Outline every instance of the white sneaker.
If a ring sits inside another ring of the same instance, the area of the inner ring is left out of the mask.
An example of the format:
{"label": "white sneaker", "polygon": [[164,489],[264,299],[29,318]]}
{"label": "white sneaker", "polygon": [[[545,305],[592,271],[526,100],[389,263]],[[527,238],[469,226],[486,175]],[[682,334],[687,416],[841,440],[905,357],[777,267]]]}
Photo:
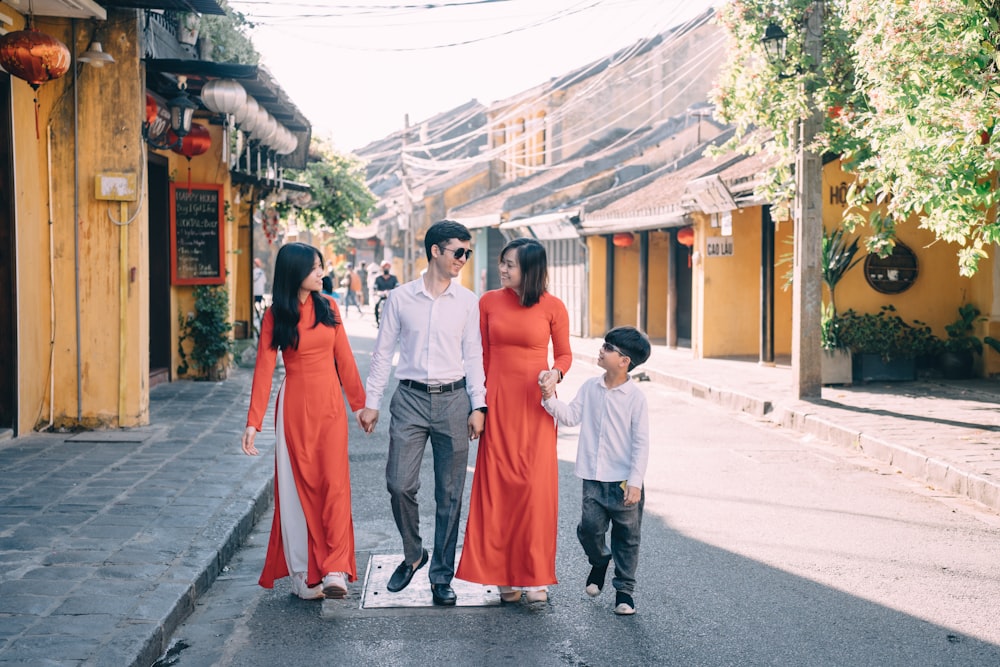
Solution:
{"label": "white sneaker", "polygon": [[310,587],[307,585],[305,573],[293,573],[291,576],[292,592],[303,600],[311,600],[322,599],[324,596],[322,585]]}
{"label": "white sneaker", "polygon": [[325,575],[322,582],[322,592],[326,598],[337,599],[343,599],[347,593],[347,585],[345,573],[341,572],[330,572]]}

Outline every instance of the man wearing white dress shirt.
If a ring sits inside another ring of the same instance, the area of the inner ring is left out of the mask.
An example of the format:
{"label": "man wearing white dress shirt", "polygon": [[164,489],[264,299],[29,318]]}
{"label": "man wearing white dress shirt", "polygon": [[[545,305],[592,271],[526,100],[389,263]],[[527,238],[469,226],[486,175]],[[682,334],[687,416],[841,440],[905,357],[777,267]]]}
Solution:
{"label": "man wearing white dress shirt", "polygon": [[395,374],[400,383],[390,402],[390,437],[386,476],[393,516],[403,541],[404,557],[387,584],[389,592],[400,592],[430,559],[419,534],[419,508],[417,500],[420,467],[427,441],[431,442],[434,464],[436,506],[434,548],[428,573],[434,605],[453,606],[457,600],[451,584],[455,568],[455,554],[468,459],[469,440],[478,438],[485,424],[486,400],[477,296],[454,280],[471,256],[471,234],[462,224],[446,220],[435,223],[427,231],[424,242],[429,267],[422,276],[391,291],[382,312],[380,327],[369,370],[366,407],[357,415],[362,428],[371,434],[378,419],[380,403],[388,383],[394,351],[398,343],[400,355]]}

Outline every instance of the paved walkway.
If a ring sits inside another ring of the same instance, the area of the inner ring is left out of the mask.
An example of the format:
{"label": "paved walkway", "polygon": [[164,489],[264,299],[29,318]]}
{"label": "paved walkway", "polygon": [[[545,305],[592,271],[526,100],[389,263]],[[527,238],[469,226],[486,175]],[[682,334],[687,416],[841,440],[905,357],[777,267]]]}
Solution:
{"label": "paved walkway", "polygon": [[[162,654],[173,631],[220,572],[269,504],[273,469],[271,456],[252,458],[242,455],[238,443],[249,397],[250,371],[237,368],[226,383],[178,382],[157,386],[151,393],[151,427],[119,431],[32,435],[0,441],[0,665],[150,665]],[[824,389],[822,401],[802,402],[790,398],[791,371],[787,366],[763,367],[752,361],[690,359],[689,351],[657,347],[643,370],[648,377],[723,406],[858,449],[944,491],[969,497],[1000,512],[1000,381],[921,382]],[[579,361],[593,361],[601,341],[573,339],[574,352]],[[262,442],[274,437],[265,430]]]}

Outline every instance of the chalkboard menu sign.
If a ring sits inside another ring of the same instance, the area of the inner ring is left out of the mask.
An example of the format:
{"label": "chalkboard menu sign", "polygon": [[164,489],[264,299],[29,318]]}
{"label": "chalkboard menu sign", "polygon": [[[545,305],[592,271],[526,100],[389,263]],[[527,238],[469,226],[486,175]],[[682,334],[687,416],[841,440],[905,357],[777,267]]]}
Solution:
{"label": "chalkboard menu sign", "polygon": [[172,259],[171,268],[171,284],[182,285],[221,284],[225,282],[223,208],[223,186],[218,184],[184,184],[170,183],[170,215]]}

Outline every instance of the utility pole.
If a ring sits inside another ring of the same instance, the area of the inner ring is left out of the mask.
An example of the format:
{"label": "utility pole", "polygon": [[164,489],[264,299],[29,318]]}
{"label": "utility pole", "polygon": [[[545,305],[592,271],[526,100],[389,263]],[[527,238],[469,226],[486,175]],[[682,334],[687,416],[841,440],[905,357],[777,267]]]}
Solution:
{"label": "utility pole", "polygon": [[404,114],[404,130],[401,142],[401,168],[400,175],[403,194],[403,208],[399,220],[400,226],[404,231],[404,283],[414,279],[413,227],[412,214],[412,203],[409,187],[407,169],[405,161],[405,149],[407,144],[409,127],[409,116]]}
{"label": "utility pole", "polygon": [[[822,157],[810,148],[818,131],[822,128],[823,114],[814,97],[813,85],[809,84],[806,91],[810,113],[800,121],[796,165],[795,231],[793,297],[793,329],[792,344],[793,390],[796,398],[820,397],[822,388],[821,371],[822,356],[821,338],[822,285],[820,264],[822,249],[823,224],[822,217]],[[813,2],[806,20],[804,40],[804,53],[814,72],[821,67],[823,16],[823,2],[819,0]]]}

